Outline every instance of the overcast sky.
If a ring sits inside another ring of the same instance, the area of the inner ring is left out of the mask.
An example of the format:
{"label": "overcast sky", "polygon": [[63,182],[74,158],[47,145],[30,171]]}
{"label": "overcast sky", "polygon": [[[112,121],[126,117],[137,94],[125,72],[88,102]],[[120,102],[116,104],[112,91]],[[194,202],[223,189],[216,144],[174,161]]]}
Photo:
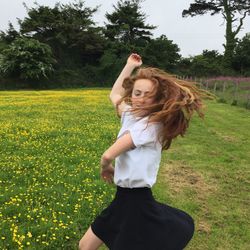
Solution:
{"label": "overcast sky", "polygon": [[[166,35],[168,39],[173,40],[179,47],[183,57],[200,54],[204,49],[213,50],[218,50],[221,54],[224,50],[222,45],[225,41],[224,35],[225,33],[225,24],[220,14],[213,16],[208,14],[201,16],[182,18],[181,14],[183,9],[187,9],[190,4],[195,1],[189,0],[145,0],[142,4],[142,10],[147,16],[146,23],[158,27],[153,31],[154,37],[158,37],[162,34]],[[23,19],[26,15],[26,11],[22,3],[25,2],[30,7],[34,6],[34,0],[0,0],[0,30],[7,30],[9,20],[18,29],[17,18]],[[113,11],[113,4],[116,4],[118,0],[85,0],[85,7],[95,7],[100,4],[98,12],[94,14],[93,18],[99,26],[103,26],[105,19],[105,12],[109,13]],[[238,37],[242,38],[247,32],[250,32],[250,17],[248,16],[245,20],[243,29],[240,33]],[[47,5],[53,7],[57,1],[55,0],[36,0],[41,5]],[[66,3],[73,2],[73,0],[61,0],[60,3]]]}

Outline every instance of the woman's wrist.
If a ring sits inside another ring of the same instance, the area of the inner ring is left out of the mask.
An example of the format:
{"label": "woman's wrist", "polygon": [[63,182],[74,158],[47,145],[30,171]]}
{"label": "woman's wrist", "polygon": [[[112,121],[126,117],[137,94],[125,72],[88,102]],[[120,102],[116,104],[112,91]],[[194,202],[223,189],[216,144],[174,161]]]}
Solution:
{"label": "woman's wrist", "polygon": [[112,161],[112,160],[107,158],[104,156],[102,156],[100,164],[101,164],[101,168],[104,170],[108,168],[110,165]]}
{"label": "woman's wrist", "polygon": [[104,170],[108,169],[109,165],[101,165],[101,169]]}
{"label": "woman's wrist", "polygon": [[127,65],[132,68],[133,71],[136,68],[141,66],[142,65],[142,61],[140,56],[138,54],[134,53],[132,53],[127,60]]}

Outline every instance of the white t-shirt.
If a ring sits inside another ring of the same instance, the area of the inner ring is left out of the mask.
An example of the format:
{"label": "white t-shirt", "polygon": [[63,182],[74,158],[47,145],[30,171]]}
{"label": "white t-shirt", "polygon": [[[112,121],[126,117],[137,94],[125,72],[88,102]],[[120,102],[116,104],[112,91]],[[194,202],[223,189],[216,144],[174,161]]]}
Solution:
{"label": "white t-shirt", "polygon": [[134,144],[136,148],[127,151],[121,154],[115,158],[115,162],[114,183],[118,186],[129,188],[146,187],[151,188],[156,181],[158,171],[161,159],[161,153],[162,147],[160,143],[157,139],[158,135],[158,132],[161,127],[161,123],[149,123],[146,129],[148,117],[145,117],[138,121],[139,118],[134,116],[129,110],[132,106],[126,105],[125,109],[121,116],[121,122],[122,126],[118,134],[117,138],[118,138],[128,131],[129,131],[132,138]]}

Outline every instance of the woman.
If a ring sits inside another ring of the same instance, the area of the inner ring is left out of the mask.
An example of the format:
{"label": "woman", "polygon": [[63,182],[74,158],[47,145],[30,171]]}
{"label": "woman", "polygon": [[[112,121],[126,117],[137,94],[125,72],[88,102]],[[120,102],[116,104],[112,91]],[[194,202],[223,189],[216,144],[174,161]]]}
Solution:
{"label": "woman", "polygon": [[[151,189],[156,181],[161,158],[161,151],[170,147],[172,139],[179,135],[184,136],[194,110],[203,118],[201,96],[210,97],[209,93],[196,87],[194,83],[183,81],[161,70],[154,68],[140,68],[135,75],[131,75],[134,69],[142,65],[141,57],[137,54],[130,54],[127,63],[116,81],[111,91],[110,98],[120,117],[122,126],[114,144],[105,151],[101,159],[101,177],[108,183],[114,182],[117,187],[115,198],[106,209],[98,215],[80,241],[79,246],[81,250],[91,250],[98,249],[104,242],[110,250],[179,250],[184,248],[192,238],[194,231],[194,221],[190,215],[181,210],[156,201],[152,193]],[[111,164],[115,159],[115,169]]]}

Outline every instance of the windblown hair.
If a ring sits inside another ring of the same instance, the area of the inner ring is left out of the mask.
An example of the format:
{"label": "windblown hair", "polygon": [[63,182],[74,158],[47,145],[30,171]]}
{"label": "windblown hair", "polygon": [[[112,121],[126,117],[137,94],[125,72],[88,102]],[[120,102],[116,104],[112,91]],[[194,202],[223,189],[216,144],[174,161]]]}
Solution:
{"label": "windblown hair", "polygon": [[217,97],[209,92],[198,87],[196,82],[192,82],[179,79],[174,75],[169,74],[162,70],[150,67],[145,68],[141,68],[133,75],[125,79],[122,85],[125,91],[122,97],[116,105],[117,115],[118,113],[118,107],[123,101],[127,104],[132,106],[132,100],[131,102],[132,93],[135,81],[141,79],[149,79],[153,84],[153,91],[146,96],[149,98],[154,98],[154,104],[138,108],[131,108],[131,111],[139,115],[144,109],[144,115],[139,117],[149,116],[148,123],[155,122],[159,122],[163,124],[162,128],[159,132],[158,138],[162,146],[162,150],[167,150],[170,146],[173,139],[180,135],[183,137],[189,125],[189,122],[195,110],[197,112],[200,118],[204,119],[204,114],[202,110],[205,106],[202,102],[201,98],[214,99]]}

